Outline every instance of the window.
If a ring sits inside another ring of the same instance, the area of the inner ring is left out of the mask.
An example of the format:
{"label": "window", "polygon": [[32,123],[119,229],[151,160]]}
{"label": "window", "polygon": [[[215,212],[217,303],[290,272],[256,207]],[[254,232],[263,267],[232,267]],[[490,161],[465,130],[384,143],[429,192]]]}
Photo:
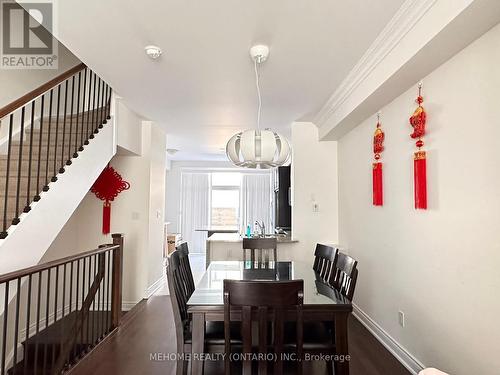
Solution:
{"label": "window", "polygon": [[219,172],[216,173],[212,173],[211,208],[211,225],[216,226],[230,228],[239,228],[240,199],[241,173]]}

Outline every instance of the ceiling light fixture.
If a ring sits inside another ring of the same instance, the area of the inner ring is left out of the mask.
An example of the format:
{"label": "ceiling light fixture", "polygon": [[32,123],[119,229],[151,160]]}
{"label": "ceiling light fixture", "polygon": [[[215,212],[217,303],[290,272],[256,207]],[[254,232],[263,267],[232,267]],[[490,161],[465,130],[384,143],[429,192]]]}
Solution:
{"label": "ceiling light fixture", "polygon": [[254,67],[258,100],[257,123],[257,129],[247,130],[236,134],[227,142],[226,149],[226,154],[230,161],[236,166],[248,168],[266,169],[276,167],[284,164],[290,159],[290,146],[286,138],[276,132],[269,129],[260,130],[260,126],[262,103],[258,69],[259,65],[266,61],[269,55],[269,47],[265,45],[255,45],[250,50],[250,55],[254,62]]}
{"label": "ceiling light fixture", "polygon": [[159,58],[162,54],[162,50],[158,47],[153,45],[149,45],[145,47],[145,52],[147,55],[149,57],[154,60]]}

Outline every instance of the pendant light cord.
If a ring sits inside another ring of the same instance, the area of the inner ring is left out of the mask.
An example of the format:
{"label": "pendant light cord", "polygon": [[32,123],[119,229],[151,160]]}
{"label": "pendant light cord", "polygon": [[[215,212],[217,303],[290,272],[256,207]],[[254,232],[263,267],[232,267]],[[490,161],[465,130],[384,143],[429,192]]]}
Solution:
{"label": "pendant light cord", "polygon": [[257,123],[257,129],[260,130],[260,122],[261,116],[262,102],[261,95],[259,78],[258,67],[258,58],[254,58],[254,68],[255,72],[256,86],[258,98],[258,102]]}

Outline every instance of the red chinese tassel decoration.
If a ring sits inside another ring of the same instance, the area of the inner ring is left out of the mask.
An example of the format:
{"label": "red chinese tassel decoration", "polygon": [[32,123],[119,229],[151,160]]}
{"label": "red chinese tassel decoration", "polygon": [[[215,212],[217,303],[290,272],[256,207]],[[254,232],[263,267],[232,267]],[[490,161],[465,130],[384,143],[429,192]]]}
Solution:
{"label": "red chinese tassel decoration", "polygon": [[108,165],[102,172],[92,186],[91,190],[99,199],[104,201],[103,208],[102,231],[103,234],[110,234],[111,207],[111,203],[121,192],[130,188],[130,184],[122,179],[121,175],[113,169],[115,168]]}
{"label": "red chinese tassel decoration", "polygon": [[383,144],[385,135],[381,128],[380,119],[380,114],[377,114],[377,123],[376,128],[373,139],[373,149],[375,162],[373,164],[373,169],[372,173],[373,181],[373,205],[378,206],[383,206],[383,175],[382,162],[379,161],[384,148]]}
{"label": "red chinese tassel decoration", "polygon": [[426,120],[426,113],[422,105],[423,99],[421,92],[422,85],[420,82],[419,87],[419,94],[416,100],[418,106],[409,120],[411,125],[413,128],[413,133],[409,136],[413,139],[417,139],[416,144],[418,151],[414,153],[414,193],[415,209],[427,209],[427,190],[426,167],[426,152],[421,149],[424,144],[422,138],[425,134]]}

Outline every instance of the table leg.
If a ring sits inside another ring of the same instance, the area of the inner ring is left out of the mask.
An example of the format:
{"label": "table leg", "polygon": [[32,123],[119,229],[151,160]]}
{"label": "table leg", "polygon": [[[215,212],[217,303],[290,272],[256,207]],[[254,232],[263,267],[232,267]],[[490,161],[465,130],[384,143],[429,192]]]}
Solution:
{"label": "table leg", "polygon": [[348,313],[335,313],[335,336],[336,354],[340,357],[344,359],[343,361],[335,360],[335,375],[349,375],[349,363],[348,338]]}
{"label": "table leg", "polygon": [[204,352],[204,346],[205,324],[205,313],[193,313],[192,322],[192,375],[203,375],[204,364],[200,357]]}

